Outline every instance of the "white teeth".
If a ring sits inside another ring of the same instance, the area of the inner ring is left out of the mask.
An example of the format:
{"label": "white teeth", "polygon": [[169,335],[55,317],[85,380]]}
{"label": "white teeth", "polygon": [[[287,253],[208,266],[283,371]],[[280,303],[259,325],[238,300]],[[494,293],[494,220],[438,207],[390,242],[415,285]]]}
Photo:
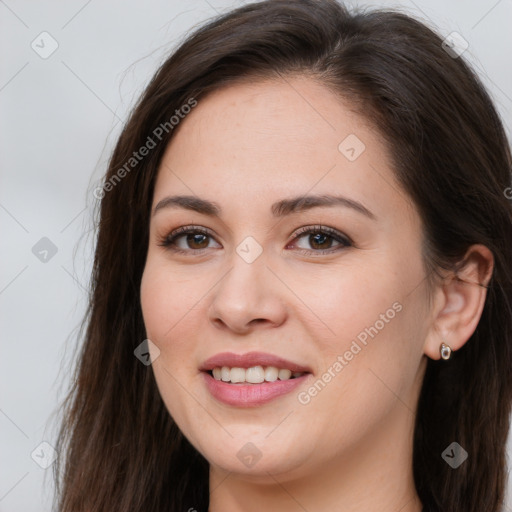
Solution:
{"label": "white teeth", "polygon": [[238,383],[244,383],[257,384],[265,382],[274,382],[277,380],[287,380],[293,377],[296,378],[302,376],[303,372],[293,372],[288,369],[280,369],[271,366],[265,367],[258,365],[247,369],[236,367],[231,368],[226,366],[213,368],[212,370],[213,376],[216,380],[221,380],[225,382]]}
{"label": "white teeth", "polygon": [[265,378],[265,374],[264,370],[262,366],[257,366],[249,368],[245,371],[245,381],[251,383],[255,384],[264,382]]}
{"label": "white teeth", "polygon": [[290,370],[286,369],[280,369],[278,374],[278,378],[281,380],[286,380],[290,378],[292,373]]}
{"label": "white teeth", "polygon": [[223,366],[221,369],[221,377],[222,381],[229,382],[230,380],[230,368],[228,367]]}
{"label": "white teeth", "polygon": [[246,379],[246,371],[242,368],[237,368],[235,367],[230,369],[230,379],[232,383],[244,382]]}
{"label": "white teeth", "polygon": [[279,370],[275,367],[266,367],[264,377],[265,381],[272,382],[276,381],[278,378],[278,374]]}

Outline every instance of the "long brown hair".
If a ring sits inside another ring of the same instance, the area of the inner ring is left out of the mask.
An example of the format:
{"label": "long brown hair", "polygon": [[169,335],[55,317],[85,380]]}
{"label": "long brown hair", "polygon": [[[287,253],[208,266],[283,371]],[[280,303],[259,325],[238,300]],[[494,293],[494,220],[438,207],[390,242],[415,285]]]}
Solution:
{"label": "long brown hair", "polygon": [[[446,362],[429,360],[418,405],[414,435],[413,465],[415,485],[425,511],[494,512],[501,510],[506,480],[506,444],[512,395],[512,209],[505,192],[511,185],[512,158],[502,123],[483,85],[461,56],[450,55],[435,32],[405,14],[386,10],[351,13],[334,0],[272,0],[249,4],[214,19],[192,33],[157,71],[130,116],[117,142],[105,178],[91,285],[90,303],[82,325],[83,340],[72,387],[62,406],[62,419],[57,448],[60,457],[54,467],[57,508],[59,512],[207,511],[209,499],[208,464],[180,432],[161,400],[151,368],[135,357],[133,352],[146,337],[141,311],[139,290],[148,246],[150,210],[155,179],[163,152],[174,133],[168,123],[173,114],[193,99],[199,102],[209,92],[250,76],[285,78],[296,73],[313,77],[346,100],[379,129],[391,152],[396,177],[417,206],[424,226],[424,258],[430,282],[434,283],[437,268],[455,270],[471,243],[485,244],[492,252],[496,261],[481,319],[471,339]],[[455,440],[470,454],[468,460],[454,471],[440,455]],[[160,125],[166,126],[154,148],[131,169],[125,166]]]}

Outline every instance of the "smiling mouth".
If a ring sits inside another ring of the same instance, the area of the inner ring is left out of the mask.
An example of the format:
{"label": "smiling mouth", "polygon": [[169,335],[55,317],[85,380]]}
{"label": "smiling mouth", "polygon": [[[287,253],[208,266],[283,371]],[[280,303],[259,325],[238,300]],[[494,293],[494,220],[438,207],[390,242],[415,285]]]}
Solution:
{"label": "smiling mouth", "polygon": [[233,367],[224,366],[220,367],[216,367],[205,372],[218,381],[221,381],[230,384],[238,385],[253,384],[259,384],[290,380],[298,378],[309,373],[307,372],[292,372],[290,369],[280,368],[273,366],[264,366],[258,365],[249,368]]}

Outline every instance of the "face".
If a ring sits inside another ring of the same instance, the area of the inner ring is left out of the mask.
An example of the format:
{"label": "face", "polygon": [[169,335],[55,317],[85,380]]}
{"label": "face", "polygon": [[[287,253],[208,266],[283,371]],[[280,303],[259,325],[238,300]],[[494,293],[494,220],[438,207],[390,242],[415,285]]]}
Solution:
{"label": "face", "polygon": [[[364,448],[408,435],[425,361],[422,349],[428,327],[428,300],[421,254],[422,228],[416,209],[394,178],[387,149],[378,133],[324,86],[308,78],[295,77],[284,80],[231,85],[202,99],[181,123],[162,160],[154,191],[147,258],[141,286],[142,310],[148,337],[157,348],[152,367],[164,404],[183,433],[213,466],[235,473],[263,478],[268,472],[290,478],[330,466]],[[191,196],[188,200],[168,199],[175,196]],[[297,203],[305,195],[312,199]]]}

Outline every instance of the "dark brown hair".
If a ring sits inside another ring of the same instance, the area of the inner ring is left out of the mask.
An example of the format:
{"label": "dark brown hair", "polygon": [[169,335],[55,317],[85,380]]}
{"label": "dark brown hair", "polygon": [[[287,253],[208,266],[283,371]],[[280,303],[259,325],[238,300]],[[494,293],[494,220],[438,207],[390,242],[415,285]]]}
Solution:
{"label": "dark brown hair", "polygon": [[[495,265],[481,319],[471,339],[446,362],[429,359],[417,410],[414,437],[413,466],[416,489],[426,512],[496,512],[501,510],[506,480],[506,447],[512,391],[512,208],[503,191],[511,186],[511,151],[500,119],[483,85],[461,57],[455,58],[442,47],[442,39],[427,26],[402,13],[384,10],[351,13],[333,0],[274,0],[249,4],[214,19],[195,31],[169,56],[152,79],[124,127],[111,158],[105,181],[111,180],[154,131],[192,98],[200,101],[209,92],[250,76],[285,79],[292,74],[308,75],[331,89],[379,129],[390,151],[396,177],[419,211],[424,229],[424,257],[429,283],[434,283],[440,268],[455,271],[470,244],[485,244],[494,254]],[[80,333],[85,332],[72,387],[62,406],[63,416],[57,449],[61,455],[55,467],[57,509],[61,512],[106,512],[208,510],[208,462],[192,447],[174,423],[159,394],[151,367],[140,363],[133,351],[146,337],[140,302],[140,285],[148,246],[150,210],[155,179],[162,155],[174,131],[168,130],[160,143],[102,198],[89,305]],[[442,451],[455,440],[470,454],[468,460],[454,471],[441,457]]]}

